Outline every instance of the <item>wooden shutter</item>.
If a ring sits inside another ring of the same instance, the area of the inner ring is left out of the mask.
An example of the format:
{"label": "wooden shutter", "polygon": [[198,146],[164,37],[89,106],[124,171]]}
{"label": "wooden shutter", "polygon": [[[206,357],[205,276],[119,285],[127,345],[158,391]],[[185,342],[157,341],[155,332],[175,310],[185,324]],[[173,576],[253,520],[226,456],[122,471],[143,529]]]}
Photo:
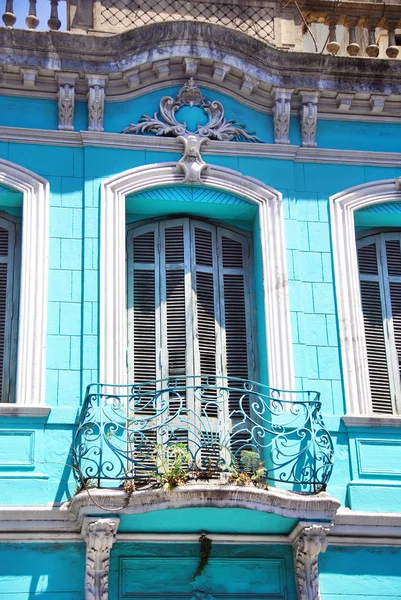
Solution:
{"label": "wooden shutter", "polygon": [[368,363],[373,413],[392,414],[399,410],[401,392],[400,385],[401,333],[401,258],[400,233],[383,233],[363,239],[358,244],[358,258],[360,277],[361,295]]}
{"label": "wooden shutter", "polygon": [[[174,377],[180,383],[183,376],[200,376],[200,382],[207,375],[246,378],[253,376],[254,355],[251,334],[250,269],[249,265],[250,241],[247,236],[204,222],[184,218],[164,221],[131,229],[128,239],[129,256],[128,267],[129,348],[129,377],[134,384],[160,378]],[[170,413],[178,409],[178,399],[172,394],[170,400]],[[185,406],[192,407],[193,398],[188,394],[183,396]]]}
{"label": "wooden shutter", "polygon": [[17,275],[17,251],[16,242],[17,226],[16,222],[0,217],[0,394],[1,402],[9,402],[13,400],[12,394],[15,382],[16,362],[17,324],[17,290],[18,286]]}

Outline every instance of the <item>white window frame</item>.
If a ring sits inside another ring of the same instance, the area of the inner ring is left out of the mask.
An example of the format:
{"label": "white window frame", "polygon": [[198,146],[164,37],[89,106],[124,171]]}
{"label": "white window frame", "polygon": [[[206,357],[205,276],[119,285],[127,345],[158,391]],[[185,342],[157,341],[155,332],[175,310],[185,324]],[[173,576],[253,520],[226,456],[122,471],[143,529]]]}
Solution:
{"label": "white window frame", "polygon": [[0,403],[0,416],[34,416],[43,417],[47,415],[50,409],[44,406],[45,400],[45,351],[46,345],[48,274],[49,198],[49,182],[25,168],[0,158],[0,183],[22,193],[23,211],[21,239],[21,257],[17,362],[15,403]]}
{"label": "white window frame", "polygon": [[367,356],[361,299],[354,215],[355,211],[363,209],[375,204],[401,201],[401,179],[391,179],[378,181],[354,187],[329,197],[335,284],[337,303],[346,408],[345,423],[350,426],[379,425],[377,426],[401,425],[401,416],[384,416],[373,414],[372,409]]}
{"label": "white window frame", "polygon": [[[121,385],[127,383],[127,357],[126,244],[125,200],[128,195],[151,188],[183,184],[184,175],[176,168],[176,163],[158,163],[132,169],[117,175],[103,182],[101,193],[100,260],[100,379],[102,383]],[[290,390],[294,388],[292,343],[288,294],[288,284],[284,238],[284,227],[281,193],[252,178],[246,177],[240,173],[223,167],[210,166],[202,181],[205,186],[233,193],[257,205],[259,211],[267,349],[268,357],[267,369],[270,386]]]}

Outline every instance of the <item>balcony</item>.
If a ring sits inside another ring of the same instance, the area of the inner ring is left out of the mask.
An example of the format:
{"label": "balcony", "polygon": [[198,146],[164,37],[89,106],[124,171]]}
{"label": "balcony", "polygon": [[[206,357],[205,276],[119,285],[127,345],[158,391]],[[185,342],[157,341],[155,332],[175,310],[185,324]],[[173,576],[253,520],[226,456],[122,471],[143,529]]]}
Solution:
{"label": "balcony", "polygon": [[113,488],[124,487],[129,482],[133,483],[136,490],[196,483],[229,483],[266,489],[271,484],[301,494],[315,494],[325,490],[333,468],[333,443],[321,417],[319,393],[309,391],[281,391],[247,380],[203,375],[198,377],[180,377],[123,386],[93,384],[88,386],[84,404],[79,420],[73,451],[75,475],[81,487]]}

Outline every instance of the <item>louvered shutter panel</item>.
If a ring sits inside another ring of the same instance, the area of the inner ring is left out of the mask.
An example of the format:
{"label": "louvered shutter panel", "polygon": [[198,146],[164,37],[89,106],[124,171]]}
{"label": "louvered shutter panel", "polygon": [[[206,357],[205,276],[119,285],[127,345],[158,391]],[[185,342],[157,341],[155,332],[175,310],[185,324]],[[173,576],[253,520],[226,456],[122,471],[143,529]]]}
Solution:
{"label": "louvered shutter panel", "polygon": [[[130,379],[134,384],[153,382],[159,378],[158,358],[159,348],[159,333],[157,320],[159,301],[159,282],[158,231],[156,225],[140,227],[132,231],[129,240],[128,283],[129,333]],[[147,401],[155,391],[154,383],[150,383],[143,387],[143,410],[150,413],[155,409],[150,405],[145,409]]]}
{"label": "louvered shutter panel", "polygon": [[12,366],[13,334],[13,303],[15,259],[15,249],[16,225],[12,222],[0,217],[0,394],[1,402],[10,402],[10,393],[13,365]]}
{"label": "louvered shutter panel", "polygon": [[[160,264],[161,276],[161,301],[162,305],[161,324],[162,346],[168,350],[166,355],[163,351],[162,356],[166,356],[162,365],[163,377],[168,377],[175,380],[179,386],[185,387],[186,383],[183,376],[192,374],[188,372],[189,363],[189,330],[188,315],[190,303],[190,283],[188,279],[190,275],[189,253],[190,249],[188,218],[160,223],[161,239],[161,260]],[[183,391],[178,395],[171,393],[169,399],[169,415],[187,407],[187,393]],[[179,440],[185,442],[184,438]]]}
{"label": "louvered shutter panel", "polygon": [[382,249],[380,235],[362,241],[358,248],[358,259],[360,278],[362,309],[364,322],[366,346],[368,362],[369,376],[373,413],[392,414],[393,410],[394,386],[391,377],[391,355],[393,351],[391,347],[388,332],[388,322],[389,316],[386,309],[385,294],[385,289],[387,274],[383,269],[381,257]]}
{"label": "louvered shutter panel", "polygon": [[[243,236],[237,236],[230,231],[219,231],[219,245],[220,267],[222,282],[222,322],[224,334],[225,362],[225,369],[228,377],[246,379],[250,378],[249,360],[252,353],[250,334],[250,322],[251,310],[249,298],[250,291],[247,279],[248,275],[246,268],[248,248],[248,240]],[[239,409],[239,402],[242,396],[242,407],[245,411],[249,411],[249,399],[239,392],[230,392],[229,413]]]}

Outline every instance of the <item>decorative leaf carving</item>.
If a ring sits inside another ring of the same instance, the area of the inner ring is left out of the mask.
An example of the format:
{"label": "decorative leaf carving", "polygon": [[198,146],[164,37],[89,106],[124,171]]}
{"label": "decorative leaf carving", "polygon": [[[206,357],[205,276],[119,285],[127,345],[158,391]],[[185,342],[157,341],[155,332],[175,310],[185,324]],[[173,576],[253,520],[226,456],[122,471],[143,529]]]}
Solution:
{"label": "decorative leaf carving", "polygon": [[[153,117],[143,115],[138,124],[130,124],[122,133],[141,134],[149,133],[176,137],[192,135],[200,137],[223,141],[237,141],[260,142],[262,141],[251,132],[247,132],[245,125],[237,123],[233,120],[227,121],[224,116],[224,107],[219,101],[206,101],[192,77],[178,92],[176,99],[169,96],[163,97],[160,102],[159,111],[154,113]],[[202,126],[198,125],[195,133],[188,132],[186,123],[179,123],[176,118],[176,112],[184,106],[195,106],[201,108],[209,119],[206,125]]]}

